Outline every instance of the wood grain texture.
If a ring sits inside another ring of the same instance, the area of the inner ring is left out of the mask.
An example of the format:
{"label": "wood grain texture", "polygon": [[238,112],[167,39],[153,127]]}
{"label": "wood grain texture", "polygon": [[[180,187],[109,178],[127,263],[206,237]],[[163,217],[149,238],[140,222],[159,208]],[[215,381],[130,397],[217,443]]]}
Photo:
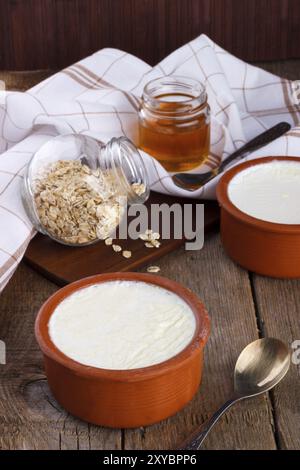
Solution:
{"label": "wood grain texture", "polygon": [[[230,393],[232,368],[237,356],[244,345],[259,336],[268,335],[276,336],[290,343],[296,339],[300,339],[299,324],[300,298],[299,281],[274,280],[251,275],[249,284],[247,273],[232,263],[221,249],[219,236],[215,235],[206,240],[203,251],[190,253],[179,250],[164,257],[159,263],[163,274],[184,283],[195,290],[205,302],[213,322],[212,334],[206,350],[204,380],[197,396],[182,412],[162,423],[145,429],[130,431],[114,431],[88,425],[70,416],[59,407],[48,388],[43,369],[42,356],[34,339],[33,327],[36,314],[41,304],[58,288],[22,263],[0,298],[0,338],[6,342],[8,364],[0,367],[0,449],[31,449],[87,448],[96,449],[173,447],[177,441],[185,438],[193,428],[204,421],[222,402]],[[206,449],[237,448],[241,449],[262,448],[268,449],[281,448],[300,449],[299,435],[299,367],[293,365],[286,378],[271,395],[258,398],[237,405],[224,416],[211,433],[205,444]],[[12,89],[25,89],[39,81],[38,73],[21,73],[5,74]],[[291,78],[298,78],[299,60],[279,63],[263,63],[264,67],[277,74]],[[0,72],[0,79],[5,75]]]}
{"label": "wood grain texture", "polygon": [[58,0],[0,0],[0,69],[4,70],[55,69],[64,67],[104,47],[119,48],[137,56],[153,65],[174,50],[202,33],[206,34],[223,47],[245,60],[274,60],[300,57],[300,12],[298,0]]}
{"label": "wood grain texture", "polygon": [[[258,337],[258,333],[248,274],[230,261],[223,253],[218,235],[212,235],[206,242],[205,248],[198,252],[186,252],[182,249],[163,258],[160,263],[161,274],[181,282],[196,292],[206,304],[212,320],[212,334],[206,350],[203,384],[193,401],[182,411],[175,416],[157,425],[142,429],[123,431],[114,431],[86,424],[68,415],[56,402],[48,388],[43,371],[42,356],[36,345],[33,334],[33,324],[39,305],[58,288],[22,263],[2,295],[0,306],[0,336],[6,342],[8,350],[7,355],[8,365],[0,367],[0,448],[5,449],[75,449],[79,448],[108,449],[123,447],[127,449],[165,449],[172,448],[192,431],[196,425],[202,423],[232,392],[232,370],[239,351],[250,341]],[[264,396],[238,405],[222,418],[205,442],[205,449],[274,449],[273,418],[268,398]]]}
{"label": "wood grain texture", "polygon": [[43,366],[42,356],[35,341],[33,330],[34,320],[41,303],[58,288],[44,279],[28,267],[21,265],[16,272],[14,277],[1,296],[0,309],[0,338],[6,343],[7,351],[7,365],[0,365],[0,449],[116,449],[121,448],[121,431],[111,430],[89,425],[71,416],[59,406],[52,396],[46,381]]}
{"label": "wood grain texture", "polygon": [[0,71],[0,80],[5,81],[6,89],[12,91],[25,91],[32,87],[43,80],[47,78],[55,72],[48,70],[37,70],[35,71],[25,71],[19,72],[21,71],[10,72]]}
{"label": "wood grain texture", "polygon": [[[300,339],[300,280],[277,280],[255,275],[253,275],[253,282],[255,293],[257,310],[259,313],[259,322],[262,335],[277,337],[291,346],[293,342]],[[275,411],[276,425],[275,429],[277,441],[279,446],[284,449],[300,449],[300,364],[292,364],[289,373],[283,382],[271,392],[272,403]]]}
{"label": "wood grain texture", "polygon": [[[205,362],[203,380],[198,393],[191,403],[177,415],[159,424],[140,430],[125,430],[125,449],[159,449],[174,448],[174,444],[185,439],[194,428],[206,420],[232,393],[233,368],[238,355],[245,345],[258,337],[254,308],[248,274],[231,262],[223,252],[218,235],[213,235],[206,240],[205,248],[199,252],[187,252],[182,249],[162,259],[160,263],[161,274],[184,284],[198,294],[206,306],[212,321],[211,329],[212,333],[204,353]],[[203,449],[274,449],[275,445],[272,429],[272,415],[267,397],[260,397],[237,405],[224,416],[220,420],[203,445]]]}
{"label": "wood grain texture", "polygon": [[[146,248],[142,240],[134,240],[129,237],[124,240],[115,239],[114,243],[119,245],[125,250],[130,250],[133,255],[129,258],[124,258],[121,252],[115,253],[111,246],[106,246],[103,241],[86,247],[70,247],[53,242],[50,238],[39,234],[31,242],[25,254],[25,261],[46,277],[60,285],[64,285],[82,278],[101,273],[135,270],[142,266],[154,264],[160,257],[184,244],[184,238],[174,238],[171,228],[170,235],[167,239],[161,238],[161,244],[159,248]],[[182,208],[182,227],[184,227],[184,205],[189,203],[192,207],[192,214],[196,215],[196,205],[201,204],[201,201],[167,196],[159,193],[152,193],[146,204],[149,210],[149,227],[151,227],[151,204],[166,205],[171,208],[173,204],[179,204]],[[207,233],[219,224],[219,207],[215,201],[205,201],[204,208],[204,225],[203,230]],[[159,233],[163,233],[159,228],[155,228]]]}

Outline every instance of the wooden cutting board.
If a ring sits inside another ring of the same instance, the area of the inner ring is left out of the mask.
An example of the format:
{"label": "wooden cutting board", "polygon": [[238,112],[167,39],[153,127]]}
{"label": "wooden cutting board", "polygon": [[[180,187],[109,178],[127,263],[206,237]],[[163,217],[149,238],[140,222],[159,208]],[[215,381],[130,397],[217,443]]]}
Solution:
{"label": "wooden cutting board", "polygon": [[[93,245],[82,247],[68,247],[55,242],[45,236],[38,234],[31,242],[25,254],[25,261],[47,278],[53,281],[59,285],[64,285],[84,277],[101,273],[121,271],[132,271],[143,266],[152,264],[159,258],[165,254],[174,250],[185,242],[184,238],[178,239],[162,240],[161,247],[152,249],[146,248],[141,240],[121,240],[118,242],[124,249],[132,251],[132,257],[128,259],[124,258],[120,253],[115,253],[111,246],[107,246],[101,241]],[[218,226],[219,220],[219,209],[218,204],[214,201],[205,201],[205,233]],[[182,198],[177,198],[156,193],[152,193],[146,205],[166,203],[170,205],[177,203],[184,204],[189,203],[194,205],[204,201]]]}

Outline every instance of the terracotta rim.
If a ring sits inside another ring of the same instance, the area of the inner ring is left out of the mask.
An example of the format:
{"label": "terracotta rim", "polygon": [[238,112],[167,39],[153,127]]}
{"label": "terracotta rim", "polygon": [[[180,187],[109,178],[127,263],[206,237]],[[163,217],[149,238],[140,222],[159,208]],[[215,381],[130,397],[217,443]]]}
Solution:
{"label": "terracotta rim", "polygon": [[[114,273],[101,274],[85,278],[70,284],[57,291],[42,305],[35,322],[35,335],[38,343],[42,351],[46,356],[65,367],[80,375],[102,379],[108,379],[116,381],[137,381],[159,375],[181,366],[183,362],[189,360],[190,356],[206,344],[210,331],[210,320],[207,312],[203,304],[193,292],[176,282],[163,277],[150,274],[127,272],[118,272]],[[115,280],[127,280],[144,282],[156,285],[166,289],[178,295],[191,307],[196,319],[196,328],[194,336],[189,344],[180,352],[176,355],[165,361],[155,365],[142,368],[126,370],[115,370],[103,369],[84,365],[68,357],[59,350],[50,339],[48,328],[49,319],[57,305],[63,300],[75,291],[92,284],[113,281]]]}
{"label": "terracotta rim", "polygon": [[228,187],[232,179],[235,175],[249,167],[259,164],[268,163],[275,160],[284,161],[296,161],[300,164],[300,157],[270,156],[256,159],[241,163],[227,171],[221,178],[217,186],[217,198],[220,205],[223,208],[235,218],[243,221],[244,223],[256,226],[263,230],[270,232],[285,233],[300,233],[300,224],[284,224],[265,221],[262,220],[249,215],[243,212],[234,205],[230,200],[228,194]]}

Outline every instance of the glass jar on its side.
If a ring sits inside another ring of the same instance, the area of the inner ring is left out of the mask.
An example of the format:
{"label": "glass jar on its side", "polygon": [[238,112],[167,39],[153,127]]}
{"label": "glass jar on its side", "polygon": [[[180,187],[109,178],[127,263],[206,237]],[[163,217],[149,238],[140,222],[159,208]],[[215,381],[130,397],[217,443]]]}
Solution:
{"label": "glass jar on its side", "polygon": [[74,246],[88,245],[109,237],[113,233],[125,215],[127,204],[142,203],[146,201],[149,195],[149,185],[145,166],[139,153],[134,145],[126,137],[114,138],[105,145],[90,137],[78,134],[70,134],[49,139],[35,154],[29,163],[24,181],[22,198],[25,209],[35,228],[40,232],[63,244]]}
{"label": "glass jar on its side", "polygon": [[210,110],[204,85],[196,80],[184,77],[174,76],[167,76],[150,81],[144,88],[141,107],[139,113],[139,146],[160,162],[166,170],[171,172],[188,171],[198,167],[208,159],[210,143]]}

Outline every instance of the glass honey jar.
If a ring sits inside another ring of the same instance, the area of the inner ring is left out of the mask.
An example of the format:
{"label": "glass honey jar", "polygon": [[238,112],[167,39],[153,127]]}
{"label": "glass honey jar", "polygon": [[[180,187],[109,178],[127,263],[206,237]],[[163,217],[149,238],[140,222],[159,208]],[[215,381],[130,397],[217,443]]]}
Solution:
{"label": "glass honey jar", "polygon": [[190,78],[175,76],[167,76],[150,81],[144,88],[139,115],[139,147],[158,160],[167,171],[176,172],[189,171],[202,165],[208,159],[210,144],[210,110],[204,85],[198,81]]}

